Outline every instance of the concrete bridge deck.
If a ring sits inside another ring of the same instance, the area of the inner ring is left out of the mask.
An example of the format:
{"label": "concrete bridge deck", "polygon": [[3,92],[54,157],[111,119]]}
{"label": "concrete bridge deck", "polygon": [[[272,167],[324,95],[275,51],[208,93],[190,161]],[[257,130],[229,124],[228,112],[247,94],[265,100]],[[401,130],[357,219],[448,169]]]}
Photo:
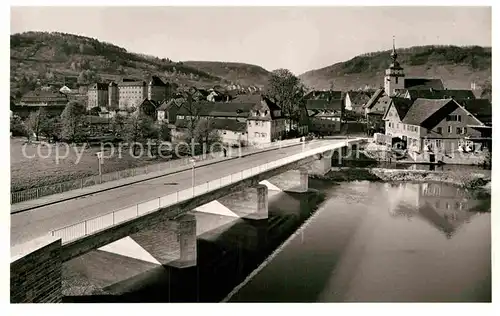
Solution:
{"label": "concrete bridge deck", "polygon": [[[62,227],[73,224],[129,206],[133,204],[147,201],[157,197],[192,187],[192,174],[191,170],[146,181],[80,198],[70,200],[12,215],[11,220],[11,245],[17,245],[42,236]],[[345,144],[345,140],[328,140],[309,143],[305,147],[299,146],[275,150],[233,160],[226,161],[204,167],[197,168],[195,175],[195,186],[224,176],[295,154],[327,145],[338,145]]]}

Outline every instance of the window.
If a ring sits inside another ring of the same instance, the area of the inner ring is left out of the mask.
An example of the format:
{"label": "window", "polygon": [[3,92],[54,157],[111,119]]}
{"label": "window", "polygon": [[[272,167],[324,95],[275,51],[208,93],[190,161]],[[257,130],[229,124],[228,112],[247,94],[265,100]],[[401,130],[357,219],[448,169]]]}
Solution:
{"label": "window", "polygon": [[252,126],[251,121],[248,121],[248,126]]}
{"label": "window", "polygon": [[437,133],[442,134],[442,127],[438,127],[437,129]]}
{"label": "window", "polygon": [[448,134],[452,134],[452,126],[448,126]]}
{"label": "window", "polygon": [[266,133],[262,133],[261,135],[262,137],[266,137],[268,135]]}
{"label": "window", "polygon": [[437,139],[436,142],[436,146],[437,148],[441,148],[442,144],[441,140]]}
{"label": "window", "polygon": [[462,129],[463,134],[466,134],[467,133],[467,129],[468,128],[464,127]]}
{"label": "window", "polygon": [[461,115],[457,115],[459,123],[460,121],[461,123]]}
{"label": "window", "polygon": [[456,134],[461,134],[461,129],[462,128],[458,127],[456,129]]}
{"label": "window", "polygon": [[255,137],[259,137],[260,135],[260,133],[256,132],[254,134]]}
{"label": "window", "polygon": [[398,122],[397,125],[397,129],[401,128],[400,127]]}

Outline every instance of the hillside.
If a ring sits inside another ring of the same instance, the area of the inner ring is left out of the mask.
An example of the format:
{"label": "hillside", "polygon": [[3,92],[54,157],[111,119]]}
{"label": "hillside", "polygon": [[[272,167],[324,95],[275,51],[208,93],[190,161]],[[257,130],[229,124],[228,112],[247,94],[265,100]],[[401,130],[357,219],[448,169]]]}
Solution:
{"label": "hillside", "polygon": [[[491,48],[487,48],[475,46],[466,47],[446,46],[418,46],[397,50],[399,62],[404,69],[407,77],[418,77],[441,78],[446,88],[469,89],[472,81],[480,85],[491,78]],[[366,86],[374,87],[383,86],[383,78],[385,70],[390,65],[390,50],[378,52],[361,55],[344,62],[337,63],[320,69],[309,71],[299,76],[308,87],[319,89],[328,89],[333,85],[334,89],[344,90],[361,88]]]}
{"label": "hillside", "polygon": [[80,83],[89,83],[96,80],[116,80],[122,77],[141,79],[145,78],[152,74],[156,74],[164,79],[182,85],[195,85],[199,86],[228,83],[223,79],[179,62],[174,62],[168,59],[133,53],[129,52],[123,48],[91,38],[69,34],[40,32],[28,32],[11,35],[11,45],[10,49],[11,57],[11,94],[18,95],[30,90],[35,86],[37,81],[43,84],[50,82],[63,82],[63,77],[76,77]]}
{"label": "hillside", "polygon": [[184,61],[183,63],[188,66],[199,69],[207,73],[224,79],[230,82],[246,86],[250,86],[253,85],[263,87],[267,82],[270,76],[270,72],[259,66],[244,63],[222,62],[198,61]]}

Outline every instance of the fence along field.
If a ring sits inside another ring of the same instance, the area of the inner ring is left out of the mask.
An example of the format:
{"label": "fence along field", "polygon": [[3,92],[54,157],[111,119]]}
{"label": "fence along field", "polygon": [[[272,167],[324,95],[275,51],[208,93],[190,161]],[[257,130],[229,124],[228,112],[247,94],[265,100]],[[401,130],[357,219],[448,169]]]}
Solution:
{"label": "fence along field", "polygon": [[[78,157],[75,151],[70,150],[67,157],[56,162],[56,151],[52,149],[49,156],[49,149],[45,146],[40,148],[40,155],[38,155],[36,144],[28,145],[25,151],[27,155],[23,154],[22,147],[25,141],[18,139],[12,139],[11,144],[11,204],[13,204],[63,192],[80,189],[98,184],[153,172],[177,168],[191,164],[189,158],[178,159],[158,163],[159,159],[147,158],[138,159],[131,156],[128,150],[123,151],[121,159],[116,154],[114,157],[105,159],[102,177],[98,173],[98,162],[96,154],[101,148],[86,148],[77,164]],[[242,148],[242,154],[263,149],[290,145],[298,143],[300,139],[291,139],[284,141],[262,145],[257,148]],[[223,154],[217,155],[196,156],[197,161],[217,158]],[[36,155],[31,159],[26,157]],[[65,149],[60,149],[63,154]],[[108,156],[109,152],[104,155]]]}

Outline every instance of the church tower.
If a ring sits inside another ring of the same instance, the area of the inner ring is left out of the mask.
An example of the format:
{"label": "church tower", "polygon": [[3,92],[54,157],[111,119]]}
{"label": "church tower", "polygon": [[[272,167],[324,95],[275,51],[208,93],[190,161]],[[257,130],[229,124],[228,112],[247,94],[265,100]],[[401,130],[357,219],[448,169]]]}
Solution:
{"label": "church tower", "polygon": [[395,41],[393,37],[393,50],[391,54],[392,63],[388,69],[386,69],[384,80],[384,85],[385,93],[389,96],[394,96],[396,89],[404,89],[404,77],[405,77],[403,69],[397,60],[398,55],[397,55],[395,47]]}

